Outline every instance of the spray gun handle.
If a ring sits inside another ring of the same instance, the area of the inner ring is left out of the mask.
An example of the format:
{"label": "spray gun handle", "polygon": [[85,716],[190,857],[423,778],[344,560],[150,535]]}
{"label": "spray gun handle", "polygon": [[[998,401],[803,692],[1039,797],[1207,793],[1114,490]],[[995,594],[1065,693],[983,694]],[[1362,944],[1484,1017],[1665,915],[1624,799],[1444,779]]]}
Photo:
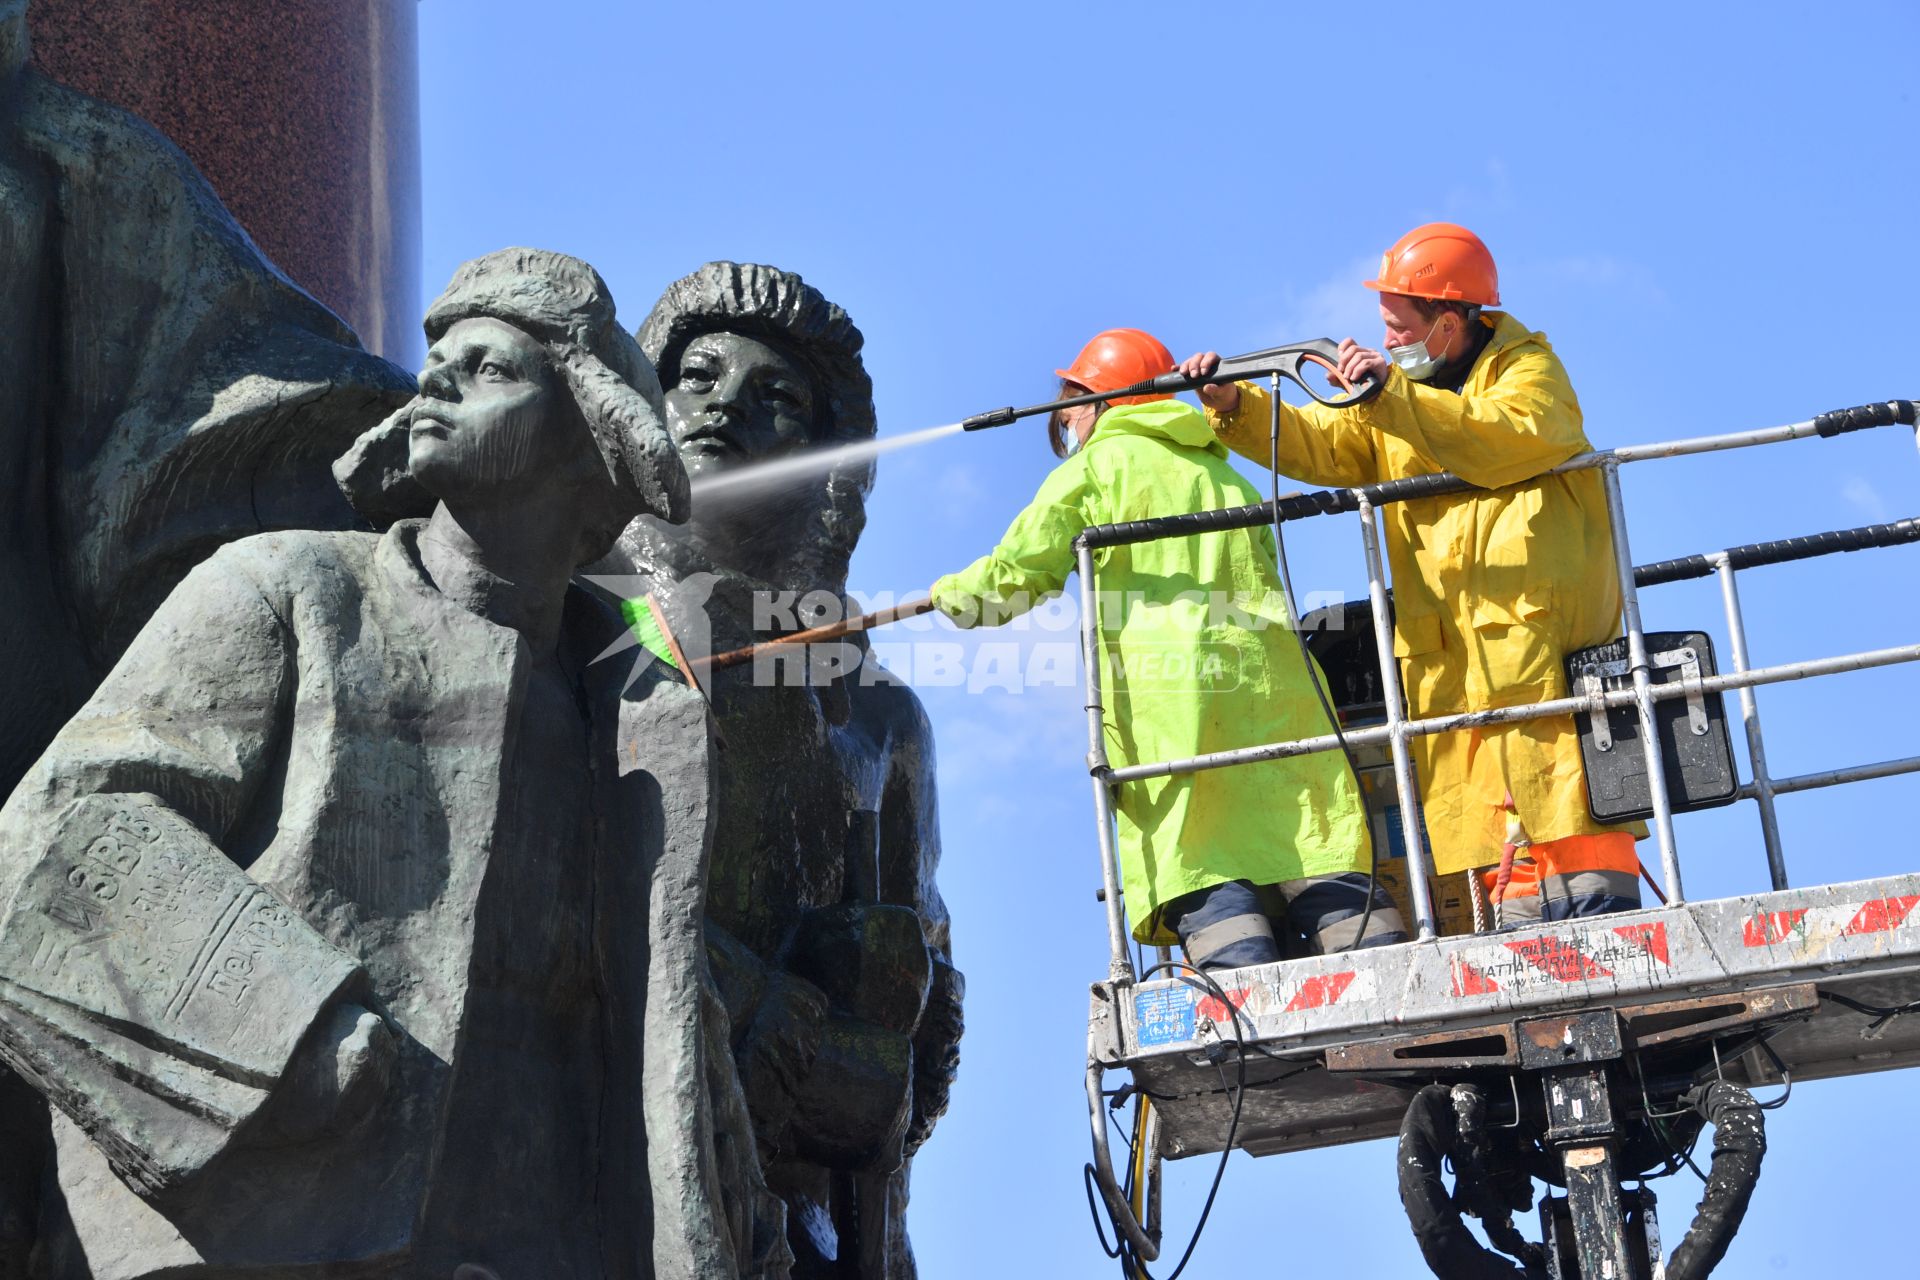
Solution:
{"label": "spray gun handle", "polygon": [[[1350,408],[1372,399],[1384,388],[1384,382],[1377,378],[1370,378],[1356,385],[1347,384],[1338,373],[1338,345],[1329,339],[1321,338],[1226,358],[1222,360],[1214,374],[1203,380],[1207,383],[1230,382],[1277,374],[1297,384],[1318,403],[1335,408]],[[1326,397],[1305,377],[1304,367],[1307,363],[1321,366],[1347,392],[1344,396]]]}
{"label": "spray gun handle", "polygon": [[[1235,382],[1276,374],[1296,383],[1320,404],[1336,408],[1349,408],[1374,398],[1385,384],[1378,379],[1369,379],[1353,387],[1345,383],[1337,370],[1338,345],[1325,338],[1234,356],[1223,360],[1212,375],[1194,379],[1176,371],[1125,387],[1074,396],[1024,408],[1004,407],[963,419],[962,429],[970,432],[1009,424],[1017,420],[1062,408],[1116,398],[1176,393],[1201,386]],[[1348,394],[1332,398],[1322,395],[1304,376],[1304,365],[1311,363],[1325,368]]]}

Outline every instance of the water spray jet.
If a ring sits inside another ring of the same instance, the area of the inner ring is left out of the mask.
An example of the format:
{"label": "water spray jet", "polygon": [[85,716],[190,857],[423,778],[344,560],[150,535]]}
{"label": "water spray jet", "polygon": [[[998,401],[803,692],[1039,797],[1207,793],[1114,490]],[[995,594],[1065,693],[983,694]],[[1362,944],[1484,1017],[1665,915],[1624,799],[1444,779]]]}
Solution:
{"label": "water spray jet", "polygon": [[907,433],[788,455],[694,479],[690,490],[696,503],[703,497],[743,497],[779,489],[811,476],[861,463],[900,449],[921,445],[963,431],[960,423],[950,423]]}

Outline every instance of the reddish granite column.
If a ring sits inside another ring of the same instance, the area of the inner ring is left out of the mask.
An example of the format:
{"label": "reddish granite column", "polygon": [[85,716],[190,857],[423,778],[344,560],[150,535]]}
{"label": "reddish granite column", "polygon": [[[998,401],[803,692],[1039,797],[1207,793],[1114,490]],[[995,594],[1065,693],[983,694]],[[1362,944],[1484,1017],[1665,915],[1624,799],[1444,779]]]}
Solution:
{"label": "reddish granite column", "polygon": [[366,346],[412,369],[420,357],[418,281],[420,270],[419,128],[416,0],[31,0],[28,15],[34,60],[43,71],[67,85],[128,109],[160,129],[194,160],[237,219],[272,261],[352,326]]}

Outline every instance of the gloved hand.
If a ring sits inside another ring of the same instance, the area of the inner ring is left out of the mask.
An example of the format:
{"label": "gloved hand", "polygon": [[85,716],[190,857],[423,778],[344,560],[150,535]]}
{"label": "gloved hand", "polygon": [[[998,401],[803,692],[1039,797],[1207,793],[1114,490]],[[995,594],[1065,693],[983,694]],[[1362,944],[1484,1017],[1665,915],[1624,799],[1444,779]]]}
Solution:
{"label": "gloved hand", "polygon": [[[1229,414],[1238,409],[1241,397],[1237,384],[1224,383],[1198,387],[1197,393],[1203,405],[1220,413]],[[1211,375],[1219,366],[1221,357],[1215,351],[1206,351],[1190,356],[1178,366],[1178,371],[1188,378],[1199,378]]]}
{"label": "gloved hand", "polygon": [[1338,346],[1337,367],[1342,377],[1352,386],[1371,379],[1377,379],[1384,384],[1392,368],[1392,363],[1382,351],[1363,347],[1350,337],[1342,340]]}

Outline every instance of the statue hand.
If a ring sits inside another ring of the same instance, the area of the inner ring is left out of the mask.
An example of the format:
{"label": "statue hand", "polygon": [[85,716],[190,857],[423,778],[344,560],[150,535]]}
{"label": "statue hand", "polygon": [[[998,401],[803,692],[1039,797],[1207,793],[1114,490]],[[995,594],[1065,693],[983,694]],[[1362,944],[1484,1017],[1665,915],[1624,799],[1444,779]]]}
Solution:
{"label": "statue hand", "polygon": [[332,1082],[333,1118],[328,1131],[337,1132],[353,1127],[375,1109],[390,1082],[398,1050],[395,1035],[375,1012],[354,1006],[343,1006],[335,1015],[336,1025],[351,1017],[351,1027],[334,1045]]}
{"label": "statue hand", "polygon": [[827,1016],[827,999],[814,985],[787,973],[769,972],[766,987],[735,1049],[741,1085],[762,1153],[781,1151],[797,1097],[818,1056]]}
{"label": "statue hand", "polygon": [[396,1037],[379,1016],[357,1003],[341,1003],[317,1022],[299,1046],[262,1118],[259,1141],[266,1145],[294,1144],[349,1131],[373,1111],[386,1091],[397,1055]]}
{"label": "statue hand", "polygon": [[823,990],[835,1011],[910,1036],[922,1015],[929,991],[930,959],[918,913],[902,905],[860,902],[812,910],[801,919],[787,961],[791,970]]}

